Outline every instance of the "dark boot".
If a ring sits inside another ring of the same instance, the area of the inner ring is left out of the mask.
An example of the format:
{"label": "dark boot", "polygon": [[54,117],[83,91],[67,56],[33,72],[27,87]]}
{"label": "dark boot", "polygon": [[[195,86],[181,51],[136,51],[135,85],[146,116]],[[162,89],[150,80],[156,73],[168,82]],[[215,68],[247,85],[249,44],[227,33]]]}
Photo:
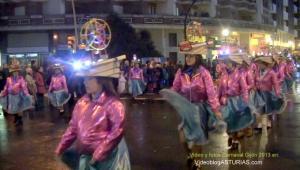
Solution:
{"label": "dark boot", "polygon": [[18,121],[19,117],[16,113],[14,116],[14,123],[16,123]]}
{"label": "dark boot", "polygon": [[233,141],[232,143],[232,147],[229,149],[233,151],[235,150],[238,150],[239,148],[239,142],[237,141]]}
{"label": "dark boot", "polygon": [[64,115],[65,111],[62,109],[59,110],[59,114],[60,116]]}
{"label": "dark boot", "polygon": [[15,121],[15,126],[22,126],[23,124],[22,116],[18,116],[16,123]]}
{"label": "dark boot", "polygon": [[228,147],[231,148],[233,143],[232,140],[231,136],[230,138],[229,136],[228,143]]}

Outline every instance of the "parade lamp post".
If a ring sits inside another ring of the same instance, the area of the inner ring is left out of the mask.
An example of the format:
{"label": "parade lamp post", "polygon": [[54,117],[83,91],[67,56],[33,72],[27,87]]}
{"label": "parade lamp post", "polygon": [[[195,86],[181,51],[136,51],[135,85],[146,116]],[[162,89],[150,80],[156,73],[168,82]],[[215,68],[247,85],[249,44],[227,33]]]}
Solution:
{"label": "parade lamp post", "polygon": [[78,37],[77,24],[77,20],[76,16],[75,5],[74,0],[70,1],[72,2],[72,9],[73,13],[74,27],[75,31],[74,29],[75,33],[75,47],[73,53],[76,53],[78,44]]}
{"label": "parade lamp post", "polygon": [[230,31],[229,33],[229,29],[226,28],[222,30],[222,37],[223,35],[225,39],[225,43],[227,46],[227,36],[228,38]]}

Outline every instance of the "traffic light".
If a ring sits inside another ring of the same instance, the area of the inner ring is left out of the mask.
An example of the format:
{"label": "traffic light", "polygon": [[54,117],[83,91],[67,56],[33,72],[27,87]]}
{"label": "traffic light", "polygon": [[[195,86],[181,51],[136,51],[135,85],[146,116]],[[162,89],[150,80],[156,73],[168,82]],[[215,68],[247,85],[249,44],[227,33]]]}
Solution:
{"label": "traffic light", "polygon": [[67,39],[68,48],[72,50],[75,50],[76,46],[75,41],[75,36],[68,36]]}

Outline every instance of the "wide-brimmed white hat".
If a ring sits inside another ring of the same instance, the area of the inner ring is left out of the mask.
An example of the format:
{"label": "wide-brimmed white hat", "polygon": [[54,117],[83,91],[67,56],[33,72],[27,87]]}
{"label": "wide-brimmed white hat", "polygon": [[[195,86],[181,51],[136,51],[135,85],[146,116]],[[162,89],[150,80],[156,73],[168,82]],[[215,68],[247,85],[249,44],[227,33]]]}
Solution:
{"label": "wide-brimmed white hat", "polygon": [[272,64],[273,62],[273,57],[269,56],[263,56],[255,58],[255,61],[260,61],[265,63]]}
{"label": "wide-brimmed white hat", "polygon": [[245,53],[231,53],[233,54],[229,54],[228,59],[238,64],[243,64],[243,63],[245,60],[245,56],[247,56],[247,54]]}
{"label": "wide-brimmed white hat", "polygon": [[120,76],[120,61],[126,59],[126,55],[121,55],[121,56],[113,58],[107,59],[101,59],[96,62],[92,62],[88,65],[84,66],[80,70],[76,71],[75,75],[77,76],[94,77],[104,77],[119,78]]}
{"label": "wide-brimmed white hat", "polygon": [[276,54],[272,56],[274,61],[278,63],[281,61],[279,60],[285,59],[283,57],[277,54]]}
{"label": "wide-brimmed white hat", "polygon": [[249,55],[243,55],[243,59],[246,64],[249,65],[251,64],[251,59]]}
{"label": "wide-brimmed white hat", "polygon": [[188,41],[184,41],[179,44],[179,52],[182,54],[190,54],[194,55],[199,54],[206,54],[207,52],[207,47],[208,43],[204,42],[205,43],[192,43]]}

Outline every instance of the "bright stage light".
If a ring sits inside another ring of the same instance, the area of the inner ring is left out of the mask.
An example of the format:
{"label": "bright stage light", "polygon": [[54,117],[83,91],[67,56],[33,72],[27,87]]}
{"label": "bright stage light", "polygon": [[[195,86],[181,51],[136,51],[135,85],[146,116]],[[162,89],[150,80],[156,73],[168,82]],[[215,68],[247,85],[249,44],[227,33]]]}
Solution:
{"label": "bright stage light", "polygon": [[84,64],[86,66],[87,66],[91,65],[91,61],[87,60],[89,61],[85,61]]}
{"label": "bright stage light", "polygon": [[223,29],[222,32],[223,37],[224,36],[228,36],[229,34],[229,30],[227,29]]}
{"label": "bright stage light", "polygon": [[226,49],[225,54],[229,54],[230,53],[229,49]]}
{"label": "bright stage light", "polygon": [[73,68],[76,70],[80,70],[82,68],[82,64],[79,62],[77,61],[73,63]]}

